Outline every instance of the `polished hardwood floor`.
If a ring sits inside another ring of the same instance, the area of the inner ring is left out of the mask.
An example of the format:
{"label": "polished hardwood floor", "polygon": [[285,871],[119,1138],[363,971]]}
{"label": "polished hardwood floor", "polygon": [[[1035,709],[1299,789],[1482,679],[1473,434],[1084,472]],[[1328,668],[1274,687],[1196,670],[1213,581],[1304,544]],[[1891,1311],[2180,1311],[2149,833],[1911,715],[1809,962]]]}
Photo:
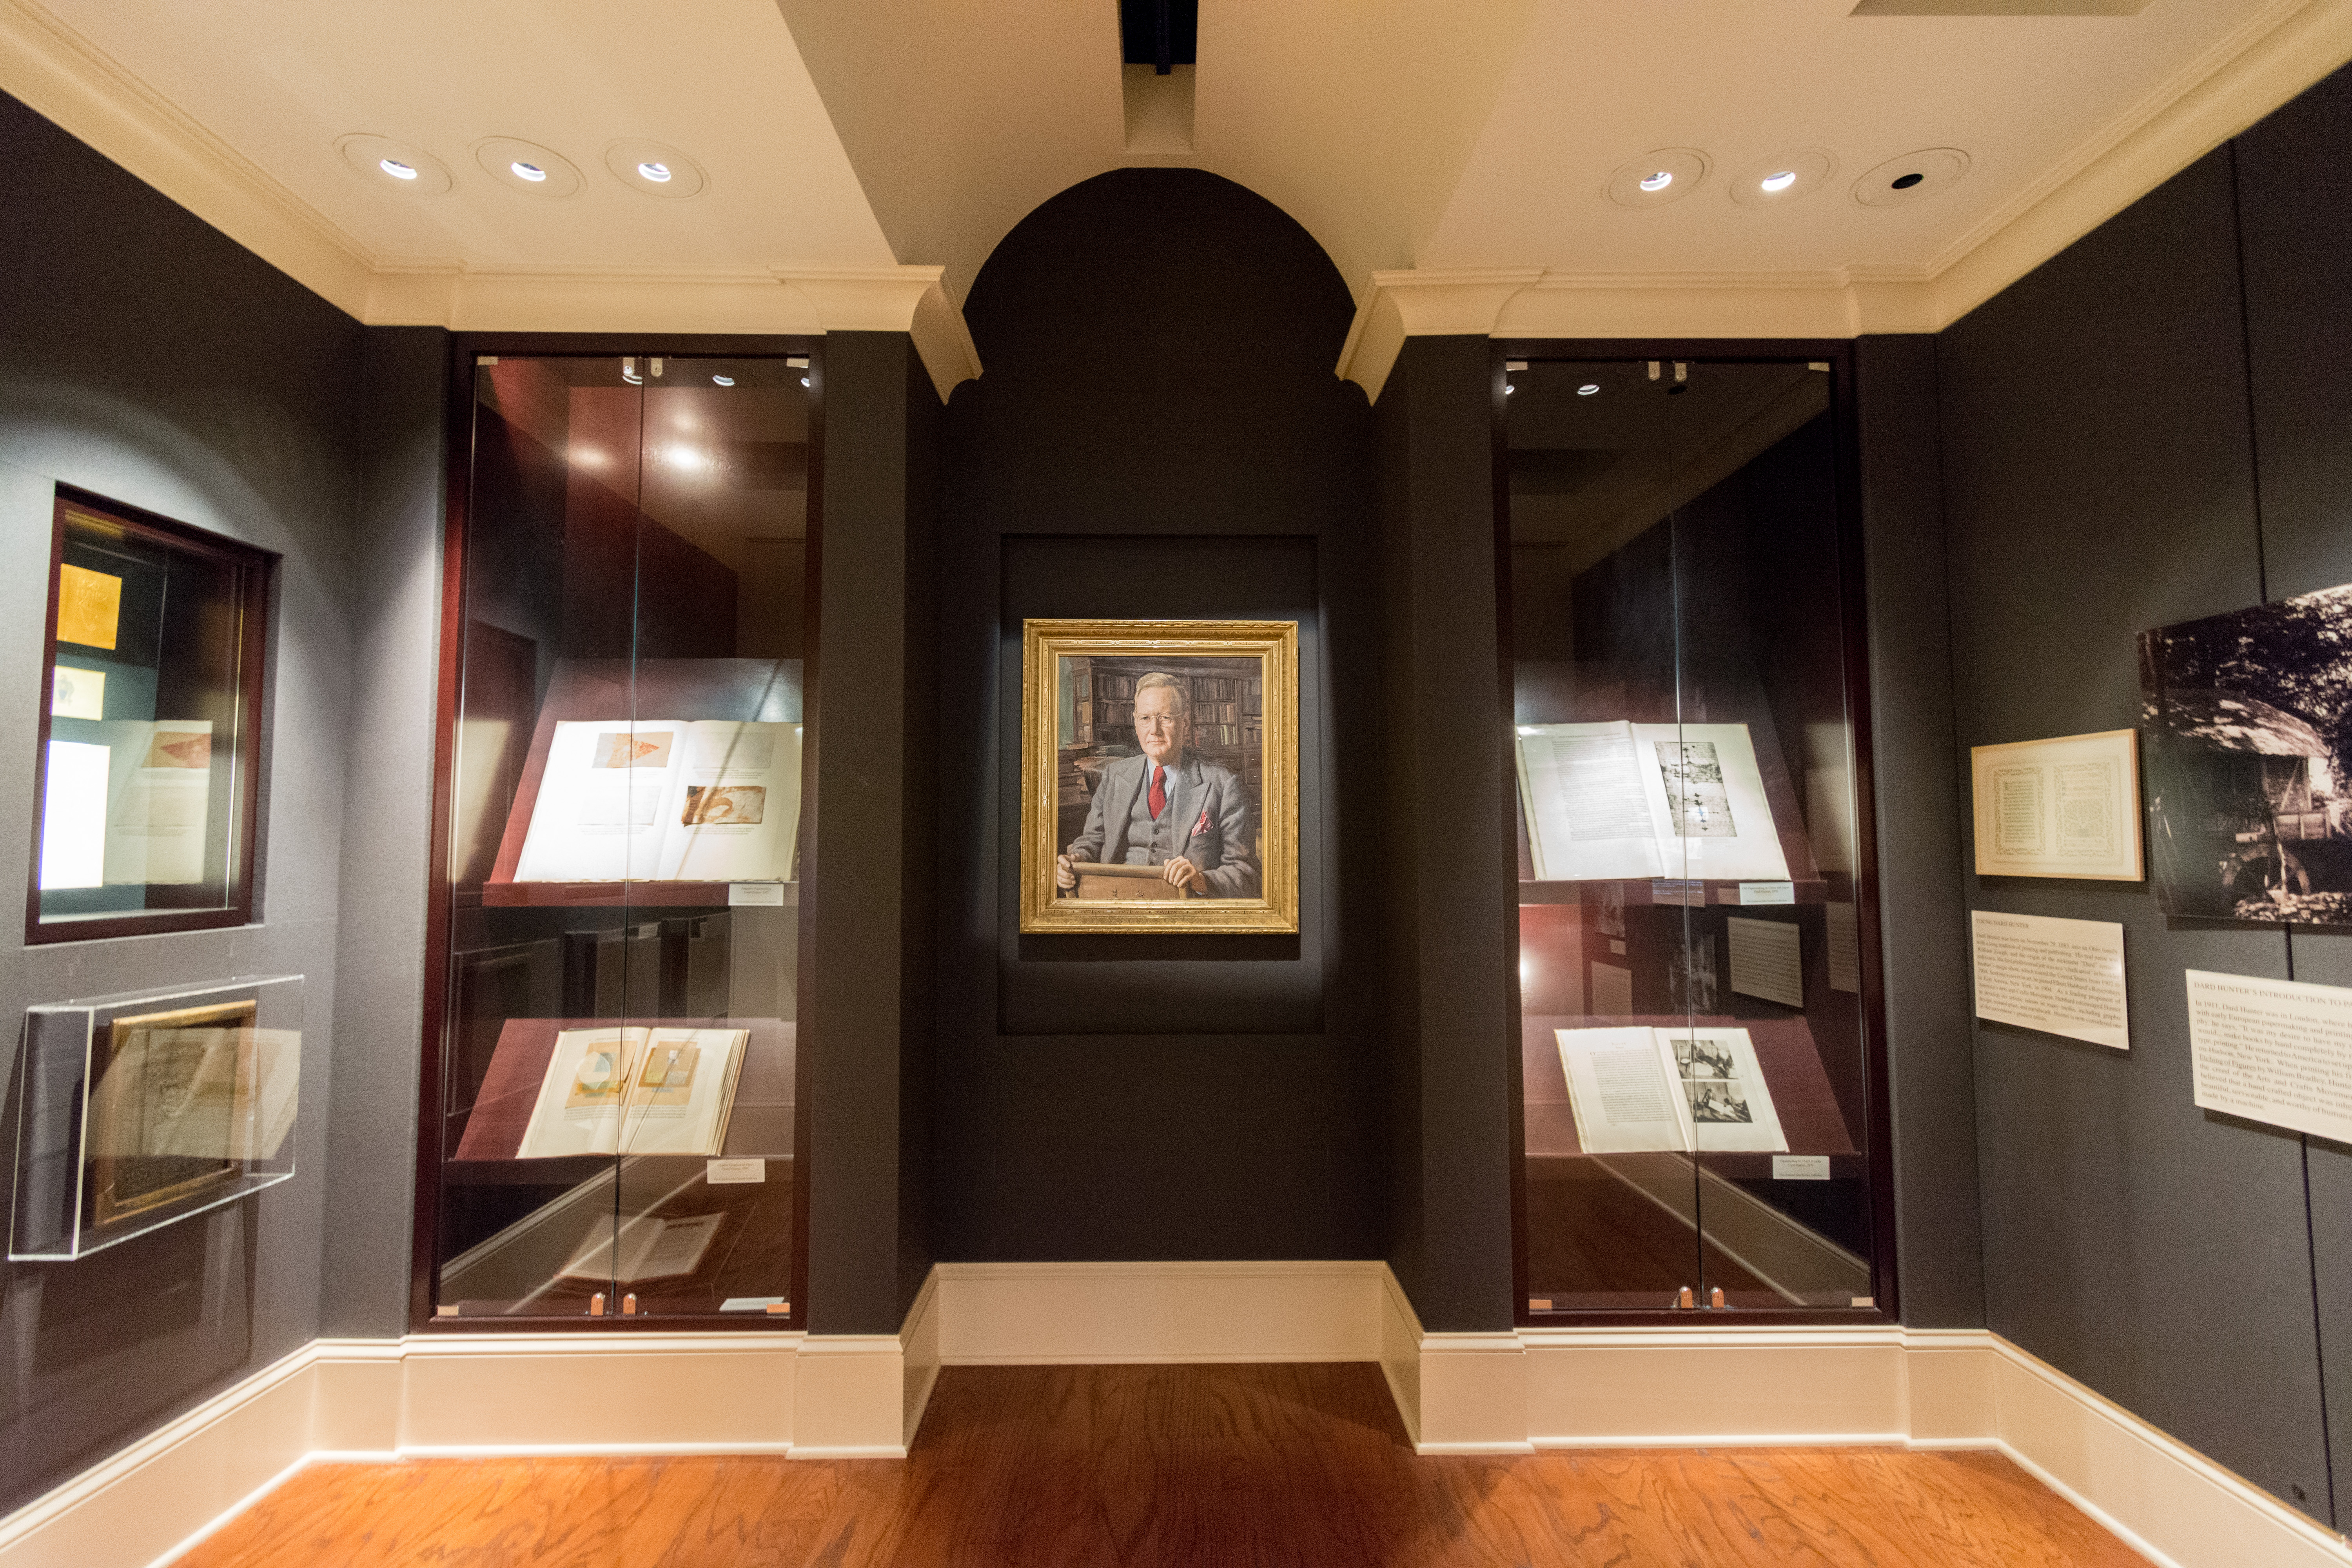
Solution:
{"label": "polished hardwood floor", "polygon": [[919,1438],[907,1461],[803,1462],[767,1458],[450,1459],[313,1467],[299,1473],[181,1559],[184,1568],[429,1565],[440,1568],[814,1568],[1053,1565],[1969,1565],[2140,1564],[2140,1557],[2008,1461],[1990,1454],[1859,1448],[1574,1451],[1507,1458],[1414,1457],[1376,1367],[1340,1364],[950,1368],[942,1373]]}

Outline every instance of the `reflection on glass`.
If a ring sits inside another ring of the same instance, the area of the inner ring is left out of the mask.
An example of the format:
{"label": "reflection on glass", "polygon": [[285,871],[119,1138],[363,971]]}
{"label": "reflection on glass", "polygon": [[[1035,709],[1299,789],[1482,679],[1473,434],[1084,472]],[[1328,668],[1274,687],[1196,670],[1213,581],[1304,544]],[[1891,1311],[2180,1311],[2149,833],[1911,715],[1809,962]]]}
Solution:
{"label": "reflection on glass", "polygon": [[464,679],[449,827],[453,915],[437,1310],[445,1316],[782,1316],[791,1301],[798,865],[803,836],[802,671],[807,594],[807,481],[813,374],[805,357],[697,359],[635,355],[485,359],[475,376],[475,443],[467,521]]}
{"label": "reflection on glass", "polygon": [[1521,808],[1520,925],[1529,1313],[1700,1307],[1852,1309],[1874,1298],[1843,602],[1829,374],[1805,364],[1539,361],[1511,369],[1507,415],[1517,791]]}
{"label": "reflection on glass", "polygon": [[68,495],[56,504],[55,634],[48,644],[40,849],[35,869],[38,913],[26,935],[35,941],[233,923],[244,918],[250,851],[252,783],[240,764],[257,695],[268,557],[230,542]]}

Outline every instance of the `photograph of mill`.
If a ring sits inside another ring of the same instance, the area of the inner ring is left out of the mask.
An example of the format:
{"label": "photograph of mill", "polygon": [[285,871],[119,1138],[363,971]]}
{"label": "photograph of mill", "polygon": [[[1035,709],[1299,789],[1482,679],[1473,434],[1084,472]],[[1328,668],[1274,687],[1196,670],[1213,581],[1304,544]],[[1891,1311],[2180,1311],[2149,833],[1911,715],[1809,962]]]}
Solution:
{"label": "photograph of mill", "polygon": [[2352,584],[2141,634],[2140,657],[2147,760],[2149,834],[2156,886],[2167,914],[2266,922],[2352,925]]}

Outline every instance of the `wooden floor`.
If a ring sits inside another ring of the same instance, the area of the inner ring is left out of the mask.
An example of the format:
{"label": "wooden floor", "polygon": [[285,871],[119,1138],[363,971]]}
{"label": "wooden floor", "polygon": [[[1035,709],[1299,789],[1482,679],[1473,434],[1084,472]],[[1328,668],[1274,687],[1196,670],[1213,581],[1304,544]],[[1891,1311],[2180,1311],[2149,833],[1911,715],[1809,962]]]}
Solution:
{"label": "wooden floor", "polygon": [[2141,1559],[2008,1461],[1987,1454],[1861,1448],[1574,1451],[1512,1458],[1415,1458],[1376,1367],[1345,1365],[948,1368],[909,1459],[817,1462],[763,1458],[456,1459],[313,1467],[299,1473],[182,1559],[185,1568],[434,1565],[437,1568],[814,1568],[1055,1565],[1715,1565],[2140,1564]]}

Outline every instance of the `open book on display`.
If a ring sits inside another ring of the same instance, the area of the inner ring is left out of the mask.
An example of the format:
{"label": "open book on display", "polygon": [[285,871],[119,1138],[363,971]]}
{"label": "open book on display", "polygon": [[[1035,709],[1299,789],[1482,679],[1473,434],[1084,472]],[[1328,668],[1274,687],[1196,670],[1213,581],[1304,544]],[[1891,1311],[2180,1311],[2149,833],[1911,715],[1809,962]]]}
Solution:
{"label": "open book on display", "polygon": [[641,1215],[620,1220],[608,1217],[594,1226],[561,1272],[562,1278],[633,1284],[689,1276],[697,1270],[708,1254],[724,1215],[715,1214],[667,1219]]}
{"label": "open book on display", "polygon": [[1790,877],[1747,724],[1638,724],[1616,721],[1520,726],[1516,733],[1519,781],[1537,879],[1685,879],[1783,881]]}
{"label": "open book on display", "polygon": [[792,879],[800,795],[802,728],[794,723],[713,721],[617,720],[557,722],[514,879],[520,882],[631,880],[742,881]]}
{"label": "open book on display", "polygon": [[1652,1152],[1786,1152],[1789,1147],[1747,1029],[1606,1027],[1555,1030],[1581,1149],[1587,1153]]}
{"label": "open book on display", "polygon": [[744,1029],[615,1026],[559,1031],[518,1158],[626,1154],[719,1155],[749,1034]]}

